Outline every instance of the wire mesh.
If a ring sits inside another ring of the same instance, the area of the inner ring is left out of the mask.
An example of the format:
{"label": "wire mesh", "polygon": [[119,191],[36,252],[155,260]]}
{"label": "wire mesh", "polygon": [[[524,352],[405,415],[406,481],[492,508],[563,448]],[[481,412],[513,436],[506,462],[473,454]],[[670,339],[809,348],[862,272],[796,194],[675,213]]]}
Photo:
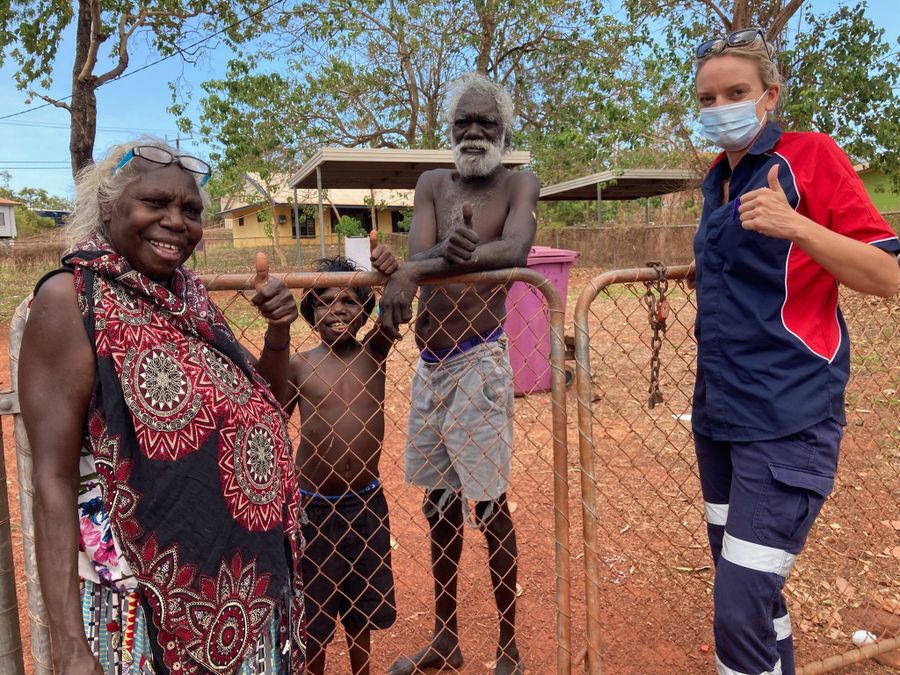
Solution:
{"label": "wire mesh", "polygon": [[[588,573],[599,610],[588,609],[590,672],[619,673],[707,673],[715,670],[712,628],[712,585],[714,573],[708,546],[689,418],[697,350],[692,331],[696,310],[693,293],[683,285],[688,267],[670,268],[669,314],[661,351],[659,381],[663,403],[649,408],[652,325],[644,302],[645,283],[657,278],[654,269],[622,270],[595,277],[581,295],[576,312],[576,349],[580,448],[587,476],[594,475],[596,493],[587,488],[585,521],[589,530],[594,520],[598,535],[588,554],[597,571]],[[881,300],[843,291],[842,304],[852,343],[852,374],[847,390],[848,423],[834,490],[819,517],[785,587],[800,674],[826,672],[896,647],[900,626],[900,555],[897,505],[900,494],[900,372],[896,368],[899,309],[896,299]],[[859,628],[878,636],[878,643],[857,650],[850,640]],[[872,663],[856,666],[853,672],[884,672]]]}
{"label": "wire mesh", "polygon": [[[371,633],[371,669],[383,673],[397,657],[411,654],[428,642],[434,627],[434,591],[428,523],[423,508],[423,489],[405,483],[404,450],[409,442],[412,481],[457,487],[452,476],[469,474],[467,500],[448,515],[447,522],[464,519],[458,589],[458,637],[465,659],[460,671],[478,673],[493,669],[498,643],[498,604],[516,602],[516,641],[525,667],[531,672],[571,672],[572,644],[583,640],[583,611],[570,609],[570,530],[581,523],[569,521],[568,473],[577,471],[577,463],[566,461],[562,315],[555,292],[544,278],[526,269],[471,275],[453,280],[470,282],[467,286],[436,281],[433,301],[445,307],[454,324],[437,324],[433,349],[460,350],[459,339],[502,321],[504,288],[515,279],[529,283],[528,305],[510,307],[529,328],[529,336],[510,335],[443,357],[411,391],[420,353],[409,328],[394,345],[387,345],[364,308],[370,286],[377,298],[383,278],[374,273],[313,273],[282,276],[316,326],[301,319],[292,325],[291,370],[297,401],[290,422],[307,506],[307,592],[316,597],[308,602],[310,640],[330,640],[326,672],[349,672],[347,632],[354,636],[363,622],[384,627]],[[239,340],[252,351],[261,351],[265,325],[243,289],[253,288],[245,274],[203,277]],[[507,346],[541,375],[550,370],[553,388],[512,400],[513,386],[504,352]],[[504,470],[503,452],[508,418],[513,435],[506,504],[491,503]],[[325,348],[323,341],[340,342],[349,330],[360,342]],[[483,311],[471,313],[475,290],[481,291]],[[452,469],[433,458],[452,455]],[[518,564],[515,579],[508,570],[514,553]],[[419,413],[415,424],[408,422],[411,407]],[[437,665],[458,665],[454,657]],[[452,499],[439,507],[455,509]],[[382,488],[371,486],[377,476]]]}

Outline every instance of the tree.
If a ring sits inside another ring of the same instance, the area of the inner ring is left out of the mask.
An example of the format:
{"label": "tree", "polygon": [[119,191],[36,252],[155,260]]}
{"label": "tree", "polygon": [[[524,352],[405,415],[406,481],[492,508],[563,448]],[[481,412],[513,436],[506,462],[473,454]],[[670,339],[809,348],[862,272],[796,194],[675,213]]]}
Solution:
{"label": "tree", "polygon": [[822,131],[832,136],[852,159],[883,171],[890,177],[896,189],[900,189],[900,100],[896,94],[900,76],[897,54],[884,39],[884,31],[876,28],[864,13],[865,3],[850,7],[841,7],[831,15],[809,17],[809,26],[796,36],[789,48],[782,51],[781,68],[789,85],[782,109],[783,117],[792,128]]}
{"label": "tree", "polygon": [[[663,8],[661,16],[667,25],[657,63],[682,83],[681,96],[673,121],[688,148],[700,139],[693,130],[694,101],[692,88],[685,85],[691,81],[692,54],[688,48],[710,36],[748,27],[760,27],[776,49],[776,62],[786,83],[780,106],[779,121],[786,129],[820,131],[831,135],[853,160],[881,169],[900,186],[900,101],[896,92],[900,73],[895,50],[884,39],[884,31],[877,29],[865,15],[866,4],[864,0],[851,7],[840,7],[832,12],[817,14],[809,10],[803,0],[735,0],[730,11],[714,0],[683,0]],[[650,0],[634,0],[633,12],[650,11],[659,4]],[[795,17],[801,19],[792,31],[789,22]],[[698,167],[704,163],[697,152],[693,152]],[[667,53],[674,56],[667,59],[661,56]],[[710,147],[702,141],[699,148]]]}
{"label": "tree", "polygon": [[[293,167],[290,161],[321,145],[432,148],[448,145],[443,109],[449,83],[464,71],[477,70],[508,86],[515,98],[522,123],[516,137],[517,144],[537,151],[539,139],[552,138],[553,147],[581,148],[580,164],[600,161],[616,142],[633,143],[654,113],[652,105],[641,105],[638,113],[629,110],[637,89],[627,58],[638,64],[638,45],[646,36],[632,31],[627,24],[599,12],[596,3],[585,0],[469,0],[461,2],[426,0],[419,2],[328,0],[299,3],[293,12],[280,15],[270,36],[269,55],[288,62],[274,74],[264,60],[250,68],[246,58],[234,60],[225,79],[204,83],[200,134],[215,146],[226,168],[273,158],[281,172]],[[262,91],[281,92],[273,106],[265,105],[265,120],[258,119]],[[548,153],[542,168],[571,166],[570,158]],[[288,153],[269,152],[283,139]],[[183,113],[183,103],[174,108]]]}
{"label": "tree", "polygon": [[[130,52],[135,42],[141,38],[163,57],[177,55],[192,62],[207,45],[206,38],[197,40],[200,31],[215,35],[235,45],[253,34],[250,24],[257,21],[263,9],[275,4],[256,0],[55,0],[11,0],[0,5],[0,66],[8,55],[17,65],[15,80],[20,89],[70,113],[70,154],[73,174],[91,162],[96,131],[96,90],[123,75],[129,66]],[[55,62],[63,31],[75,22],[75,48],[70,97],[53,98],[48,93],[53,80]],[[250,22],[239,20],[238,13],[249,13]],[[105,54],[100,50],[108,41],[109,51]]]}

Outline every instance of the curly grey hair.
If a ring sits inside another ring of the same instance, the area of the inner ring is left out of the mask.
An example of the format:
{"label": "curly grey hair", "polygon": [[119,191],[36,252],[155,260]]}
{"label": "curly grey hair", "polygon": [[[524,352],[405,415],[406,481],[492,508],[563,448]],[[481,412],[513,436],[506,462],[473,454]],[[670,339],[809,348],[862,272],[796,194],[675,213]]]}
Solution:
{"label": "curly grey hair", "polygon": [[447,108],[447,120],[452,126],[459,100],[466,94],[473,92],[482,93],[492,98],[495,102],[499,111],[504,135],[504,150],[509,150],[511,146],[515,109],[512,99],[503,87],[481,74],[472,72],[464,74],[450,84],[450,93]]}
{"label": "curly grey hair", "polygon": [[[152,137],[142,137],[135,140],[113,146],[102,160],[87,166],[78,173],[75,179],[75,192],[74,207],[66,223],[65,232],[66,241],[70,248],[79,242],[97,233],[106,234],[102,218],[101,203],[113,203],[120,197],[126,186],[140,174],[140,168],[132,160],[114,174],[114,169],[129,150],[139,145],[149,145],[164,149],[176,156],[179,152],[160,139]],[[198,184],[202,177],[195,175],[204,210],[210,206],[209,194]]]}

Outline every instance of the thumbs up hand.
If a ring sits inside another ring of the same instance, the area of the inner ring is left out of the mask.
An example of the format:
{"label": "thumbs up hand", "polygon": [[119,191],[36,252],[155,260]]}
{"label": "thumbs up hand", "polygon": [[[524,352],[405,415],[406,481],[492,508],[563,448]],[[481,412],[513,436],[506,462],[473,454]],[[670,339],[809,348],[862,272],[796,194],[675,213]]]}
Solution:
{"label": "thumbs up hand", "polygon": [[443,256],[448,263],[455,264],[460,264],[475,260],[477,256],[475,250],[481,239],[473,227],[473,208],[470,202],[466,201],[461,206],[462,223],[456,222],[443,242]]}
{"label": "thumbs up hand", "polygon": [[377,232],[373,229],[370,233],[370,258],[373,269],[385,275],[389,276],[399,268],[395,258],[388,248],[378,243]]}
{"label": "thumbs up hand", "polygon": [[740,197],[738,211],[742,227],[772,237],[793,240],[797,237],[799,230],[808,221],[791,207],[779,179],[779,164],[774,164],[767,174],[767,186],[748,192]]}
{"label": "thumbs up hand", "polygon": [[266,254],[262,252],[257,252],[255,262],[256,270],[256,274],[254,278],[254,286],[256,291],[258,292],[269,282],[269,271],[268,260]]}
{"label": "thumbs up hand", "polygon": [[261,315],[267,320],[270,326],[289,326],[298,316],[297,305],[290,291],[281,279],[270,275],[267,255],[259,251],[256,255],[256,267],[253,281],[256,292],[251,301],[259,310]]}

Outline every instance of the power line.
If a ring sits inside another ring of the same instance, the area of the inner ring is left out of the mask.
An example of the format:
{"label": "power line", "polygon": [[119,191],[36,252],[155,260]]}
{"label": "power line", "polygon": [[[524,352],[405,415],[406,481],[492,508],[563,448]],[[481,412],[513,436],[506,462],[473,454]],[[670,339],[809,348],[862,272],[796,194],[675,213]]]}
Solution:
{"label": "power line", "polygon": [[[49,128],[68,129],[70,125],[66,123],[56,122],[16,121],[0,121],[0,125],[45,128]],[[99,132],[135,132],[158,133],[162,134],[171,133],[177,131],[173,129],[159,129],[139,128],[117,127],[99,126],[95,128]]]}
{"label": "power line", "polygon": [[[264,7],[225,27],[183,48],[179,47],[171,54],[160,58],[148,64],[122,74],[110,80],[110,83],[129,77],[178,55],[184,54],[214,37],[222,34],[259,15],[278,4],[282,0],[275,0]],[[49,102],[4,116],[0,116],[0,120],[4,120],[22,115],[54,105],[54,103]],[[72,94],[55,100],[61,102],[72,98]]]}

